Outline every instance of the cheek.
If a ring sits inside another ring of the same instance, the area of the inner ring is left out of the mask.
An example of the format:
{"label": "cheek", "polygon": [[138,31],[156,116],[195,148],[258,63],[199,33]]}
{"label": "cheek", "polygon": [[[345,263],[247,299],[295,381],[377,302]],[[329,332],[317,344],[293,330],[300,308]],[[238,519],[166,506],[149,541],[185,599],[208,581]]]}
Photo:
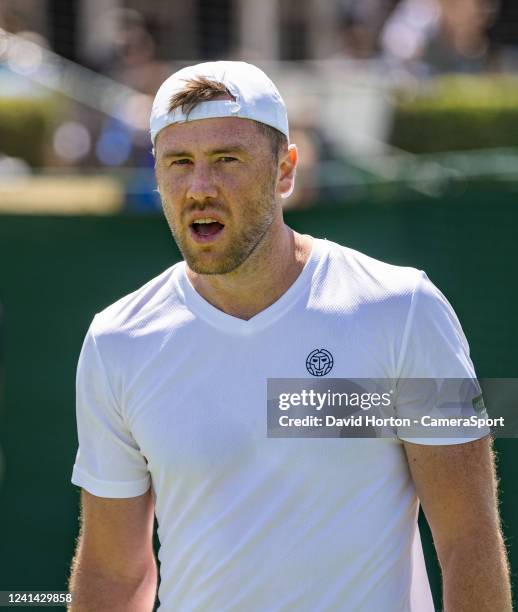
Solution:
{"label": "cheek", "polygon": [[224,189],[237,194],[245,194],[249,197],[259,197],[268,191],[272,184],[271,172],[267,172],[264,167],[249,167],[238,172],[224,176],[221,183]]}
{"label": "cheek", "polygon": [[178,202],[181,200],[182,194],[185,190],[182,181],[178,180],[178,178],[173,179],[165,173],[157,173],[156,180],[161,200],[164,208],[171,209],[178,207]]}
{"label": "cheek", "polygon": [[165,216],[169,224],[176,224],[179,218],[179,213],[180,207],[178,201],[177,193],[166,184],[157,181],[162,208]]}
{"label": "cheek", "polygon": [[218,177],[217,181],[219,185],[221,193],[228,198],[231,199],[245,192],[250,189],[250,179],[241,174],[233,174],[227,173]]}
{"label": "cheek", "polygon": [[161,193],[167,196],[169,196],[173,193],[177,192],[179,187],[179,182],[178,177],[173,178],[172,173],[163,170],[157,172],[156,175],[157,184]]}

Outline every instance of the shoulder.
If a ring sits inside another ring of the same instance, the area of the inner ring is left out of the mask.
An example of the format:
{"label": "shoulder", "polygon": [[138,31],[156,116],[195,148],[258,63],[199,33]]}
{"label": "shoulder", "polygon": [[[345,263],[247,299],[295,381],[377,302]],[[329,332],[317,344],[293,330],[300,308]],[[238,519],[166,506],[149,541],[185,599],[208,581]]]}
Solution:
{"label": "shoulder", "polygon": [[109,388],[113,398],[121,398],[130,380],[139,372],[142,367],[161,351],[172,329],[184,315],[181,300],[176,287],[175,274],[180,264],[176,264],[148,282],[137,290],[123,297],[95,315],[85,337],[78,362],[77,377],[78,388],[95,380],[95,389]]}
{"label": "shoulder", "polygon": [[[331,266],[334,266],[333,282],[344,283],[344,290],[357,305],[376,314],[385,313],[389,316],[403,317],[410,323],[428,325],[433,319],[436,325],[441,322],[459,327],[457,318],[448,300],[436,285],[432,282],[424,271],[411,267],[394,265],[376,259],[355,250],[330,242],[329,245]],[[337,280],[340,275],[345,281]]]}
{"label": "shoulder", "polygon": [[344,290],[359,303],[381,303],[398,302],[409,304],[414,294],[426,276],[424,272],[413,267],[395,265],[376,259],[358,251],[325,239],[323,242],[328,252],[327,264],[325,272],[331,276],[332,282],[344,286]]}
{"label": "shoulder", "polygon": [[104,339],[118,337],[136,337],[145,333],[150,329],[159,327],[162,319],[175,308],[179,299],[175,289],[174,276],[179,263],[167,269],[135,291],[121,298],[96,314],[91,324],[89,333],[97,339]]}

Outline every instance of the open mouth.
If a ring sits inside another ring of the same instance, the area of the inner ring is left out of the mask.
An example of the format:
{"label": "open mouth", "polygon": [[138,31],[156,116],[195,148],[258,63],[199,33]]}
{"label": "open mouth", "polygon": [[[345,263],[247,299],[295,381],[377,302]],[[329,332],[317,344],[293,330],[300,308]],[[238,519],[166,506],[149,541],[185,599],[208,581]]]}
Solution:
{"label": "open mouth", "polygon": [[190,224],[191,236],[198,242],[208,242],[217,238],[222,232],[224,228],[223,224],[212,218],[208,217],[206,218],[198,219]]}

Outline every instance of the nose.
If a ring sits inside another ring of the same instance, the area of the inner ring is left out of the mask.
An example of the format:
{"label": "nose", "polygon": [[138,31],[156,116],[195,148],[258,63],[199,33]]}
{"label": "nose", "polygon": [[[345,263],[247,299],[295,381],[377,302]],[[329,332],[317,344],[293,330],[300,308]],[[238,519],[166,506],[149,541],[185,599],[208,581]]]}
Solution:
{"label": "nose", "polygon": [[204,163],[195,163],[189,178],[189,182],[187,192],[187,198],[195,200],[202,201],[208,198],[215,198],[217,195],[217,188],[214,182],[209,166]]}

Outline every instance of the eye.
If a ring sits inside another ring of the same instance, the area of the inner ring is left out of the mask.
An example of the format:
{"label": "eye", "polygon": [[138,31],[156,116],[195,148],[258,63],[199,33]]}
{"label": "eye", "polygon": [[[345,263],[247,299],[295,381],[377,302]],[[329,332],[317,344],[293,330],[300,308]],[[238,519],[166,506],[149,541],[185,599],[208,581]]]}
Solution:
{"label": "eye", "polygon": [[223,156],[218,158],[218,161],[225,163],[229,163],[231,162],[238,161],[237,158],[229,156]]}
{"label": "eye", "polygon": [[189,164],[191,160],[187,158],[179,158],[181,159],[176,159],[171,162],[171,165],[185,165]]}

